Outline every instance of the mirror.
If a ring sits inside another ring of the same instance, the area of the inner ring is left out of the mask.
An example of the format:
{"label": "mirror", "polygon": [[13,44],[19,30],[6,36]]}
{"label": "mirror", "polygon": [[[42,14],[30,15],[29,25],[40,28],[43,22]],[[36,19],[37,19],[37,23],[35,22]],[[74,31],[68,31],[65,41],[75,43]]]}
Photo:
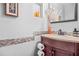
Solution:
{"label": "mirror", "polygon": [[77,21],[77,10],[78,6],[77,8],[77,3],[49,3],[48,6],[49,9],[52,9],[52,13],[50,15],[51,19],[50,22],[53,23],[67,22],[72,21]]}

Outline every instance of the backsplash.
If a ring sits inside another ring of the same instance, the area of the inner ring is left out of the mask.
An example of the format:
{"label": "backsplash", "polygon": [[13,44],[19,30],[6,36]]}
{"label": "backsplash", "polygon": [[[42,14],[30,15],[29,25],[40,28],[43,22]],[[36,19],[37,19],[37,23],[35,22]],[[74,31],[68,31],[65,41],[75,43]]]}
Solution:
{"label": "backsplash", "polygon": [[38,35],[47,34],[49,32],[47,31],[37,31],[32,34],[36,36]]}

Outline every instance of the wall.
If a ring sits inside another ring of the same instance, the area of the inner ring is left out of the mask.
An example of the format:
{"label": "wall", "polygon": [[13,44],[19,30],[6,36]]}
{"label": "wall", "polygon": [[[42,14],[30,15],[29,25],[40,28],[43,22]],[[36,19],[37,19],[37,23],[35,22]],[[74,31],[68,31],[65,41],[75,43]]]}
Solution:
{"label": "wall", "polygon": [[34,55],[34,51],[36,42],[34,41],[29,42],[25,43],[14,45],[2,47],[0,49],[0,56],[30,56]]}
{"label": "wall", "polygon": [[34,40],[29,42],[21,43],[22,44],[13,45],[2,47],[0,47],[0,56],[34,56],[34,53],[37,53],[35,51],[36,47],[36,43],[41,40],[39,38],[38,40]]}
{"label": "wall", "polygon": [[[73,28],[78,28],[79,31],[79,14],[78,16],[78,21],[70,22],[58,23],[51,24],[52,28],[52,30],[57,31],[60,29],[61,29],[66,32],[71,32],[75,29]],[[78,15],[79,13],[79,3],[78,5]]]}
{"label": "wall", "polygon": [[4,14],[5,10],[4,5],[2,4],[0,4],[0,39],[13,38],[22,37],[31,36],[34,31],[39,31],[43,30],[43,24],[45,20],[41,17],[36,18],[34,17],[33,16],[33,4],[32,3],[28,3],[24,4],[26,3],[22,3],[20,4],[19,5],[19,17],[17,17],[5,16],[5,12]]}
{"label": "wall", "polygon": [[[17,17],[6,16],[5,13],[5,8],[4,4],[0,4],[0,40],[9,39],[16,38],[20,38],[28,36],[33,36],[33,32],[37,31],[41,31],[46,30],[47,26],[46,28],[46,22],[48,21],[44,20],[47,18],[40,17],[36,18],[37,17],[33,17],[33,4],[32,3],[28,3],[24,4],[26,3],[23,3],[19,4],[19,16]],[[6,55],[4,56],[9,55],[19,55],[17,56],[23,55],[27,56],[28,55],[33,55],[34,54],[34,50],[36,46],[36,44],[38,41],[39,40],[36,40],[28,42],[21,44],[13,45],[4,47],[0,47],[0,55],[4,55],[2,56]],[[44,5],[43,7],[45,7]]]}

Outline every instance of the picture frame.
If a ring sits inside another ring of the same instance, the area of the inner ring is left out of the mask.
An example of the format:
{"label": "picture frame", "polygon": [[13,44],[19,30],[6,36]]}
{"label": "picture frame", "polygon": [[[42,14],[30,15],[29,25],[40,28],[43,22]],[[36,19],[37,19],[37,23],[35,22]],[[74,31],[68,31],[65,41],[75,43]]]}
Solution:
{"label": "picture frame", "polygon": [[43,7],[42,3],[35,3],[33,6],[33,16],[36,17],[42,17],[42,7]]}
{"label": "picture frame", "polygon": [[6,9],[5,13],[6,15],[11,16],[18,16],[18,3],[6,3],[5,6],[5,11]]}

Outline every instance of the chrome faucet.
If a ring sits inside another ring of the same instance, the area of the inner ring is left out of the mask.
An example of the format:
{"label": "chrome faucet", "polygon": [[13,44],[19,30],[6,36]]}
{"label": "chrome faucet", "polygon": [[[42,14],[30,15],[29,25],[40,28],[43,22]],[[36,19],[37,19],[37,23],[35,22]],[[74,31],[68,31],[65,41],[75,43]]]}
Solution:
{"label": "chrome faucet", "polygon": [[58,35],[64,35],[64,33],[60,28],[58,31]]}

